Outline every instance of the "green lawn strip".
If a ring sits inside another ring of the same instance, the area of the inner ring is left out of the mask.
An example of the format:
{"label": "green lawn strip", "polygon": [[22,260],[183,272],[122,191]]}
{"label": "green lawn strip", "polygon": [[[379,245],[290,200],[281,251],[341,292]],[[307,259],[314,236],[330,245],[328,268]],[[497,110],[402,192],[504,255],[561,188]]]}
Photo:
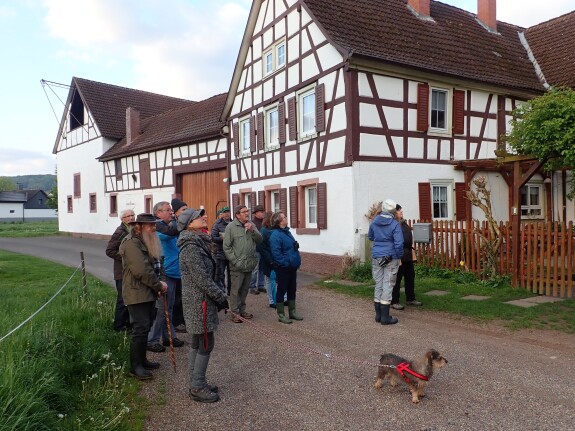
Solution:
{"label": "green lawn strip", "polygon": [[[81,273],[77,272],[60,294],[30,321],[0,343],[0,429],[5,430],[116,430],[142,430],[145,418],[145,405],[138,396],[139,383],[127,378],[126,367],[130,339],[111,330],[111,323],[115,301],[115,292],[110,286],[91,276],[87,277],[87,294],[83,295]],[[72,275],[74,269],[28,256],[0,251],[0,296],[0,338],[8,333],[48,301]]]}
{"label": "green lawn strip", "polygon": [[0,237],[31,237],[55,235],[59,234],[58,220],[53,221],[37,222],[6,222],[0,223]]}

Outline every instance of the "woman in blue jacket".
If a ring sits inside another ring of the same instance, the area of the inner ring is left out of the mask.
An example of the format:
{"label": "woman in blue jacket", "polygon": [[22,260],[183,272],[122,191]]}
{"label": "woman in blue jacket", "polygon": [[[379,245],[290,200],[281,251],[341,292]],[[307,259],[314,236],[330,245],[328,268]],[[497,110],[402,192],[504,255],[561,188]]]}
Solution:
{"label": "woman in blue jacket", "polygon": [[376,314],[375,321],[385,325],[398,323],[398,319],[390,316],[390,306],[392,298],[392,293],[396,280],[398,269],[401,264],[401,257],[403,254],[403,245],[404,241],[401,226],[395,217],[397,203],[390,199],[386,199],[382,205],[382,212],[376,216],[370,225],[368,233],[368,239],[374,242],[372,252],[372,274],[375,281],[374,299],[374,303]]}
{"label": "woman in blue jacket", "polygon": [[[301,259],[299,251],[299,243],[295,240],[290,231],[288,225],[287,218],[283,212],[278,212],[273,214],[271,221],[272,229],[270,236],[270,246],[276,274],[277,287],[276,298],[276,308],[279,322],[289,324],[293,321],[289,319],[298,320],[304,320],[296,312],[296,297],[297,271],[301,264]],[[285,316],[283,300],[285,292],[287,291],[289,318]]]}

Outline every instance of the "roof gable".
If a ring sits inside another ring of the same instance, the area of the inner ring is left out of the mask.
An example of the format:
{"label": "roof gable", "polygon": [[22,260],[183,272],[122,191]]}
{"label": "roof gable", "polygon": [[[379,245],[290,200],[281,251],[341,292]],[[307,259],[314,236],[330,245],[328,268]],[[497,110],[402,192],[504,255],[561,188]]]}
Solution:
{"label": "roof gable", "polygon": [[153,150],[188,142],[194,142],[202,139],[218,137],[224,124],[220,119],[223,107],[227,94],[223,93],[193,104],[144,119],[141,123],[141,133],[128,145],[125,137],[99,158],[100,162],[129,155],[138,154],[146,151]]}

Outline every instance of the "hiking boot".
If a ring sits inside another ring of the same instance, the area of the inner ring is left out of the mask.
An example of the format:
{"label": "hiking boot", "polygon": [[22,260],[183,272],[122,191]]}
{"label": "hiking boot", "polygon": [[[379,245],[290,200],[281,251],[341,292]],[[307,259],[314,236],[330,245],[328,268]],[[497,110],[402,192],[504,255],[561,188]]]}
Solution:
{"label": "hiking boot", "polygon": [[253,289],[249,289],[249,293],[256,295],[259,295],[260,293],[257,288],[256,290],[255,288]]}
{"label": "hiking boot", "polygon": [[[174,347],[180,347],[184,345],[184,341],[181,340],[177,338],[173,338],[172,341]],[[162,342],[164,346],[168,346],[170,345],[169,340],[166,340]]]}
{"label": "hiking boot", "polygon": [[186,325],[185,324],[181,324],[176,326],[175,327],[175,331],[179,333],[187,333]]}
{"label": "hiking boot", "polygon": [[219,401],[219,395],[216,393],[211,391],[207,385],[206,387],[199,389],[190,389],[189,394],[192,400],[197,401],[195,402],[211,403]]}
{"label": "hiking boot", "polygon": [[406,304],[412,306],[421,306],[423,305],[422,302],[415,300],[411,301],[407,301]]}
{"label": "hiking boot", "polygon": [[163,352],[166,350],[165,347],[158,343],[156,343],[152,345],[147,345],[147,350],[149,351],[158,353]]}
{"label": "hiking boot", "polygon": [[242,312],[244,313],[240,313],[240,316],[244,318],[245,319],[251,319],[253,318],[253,314],[252,314],[248,312]]}
{"label": "hiking boot", "polygon": [[242,321],[239,316],[235,315],[232,315],[231,320],[234,323],[243,323],[243,319]]}
{"label": "hiking boot", "polygon": [[257,289],[259,290],[258,291],[261,293],[267,293],[267,291],[265,287],[261,287]]}
{"label": "hiking boot", "polygon": [[402,304],[398,303],[393,303],[392,305],[391,303],[391,308],[395,309],[396,310],[403,310],[404,308],[404,306]]}

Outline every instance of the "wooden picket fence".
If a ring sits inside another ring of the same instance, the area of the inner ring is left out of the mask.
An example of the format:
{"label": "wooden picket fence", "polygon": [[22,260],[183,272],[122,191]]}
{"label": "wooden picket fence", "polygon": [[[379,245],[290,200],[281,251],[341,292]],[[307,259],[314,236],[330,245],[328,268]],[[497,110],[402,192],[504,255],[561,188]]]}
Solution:
{"label": "wooden picket fence", "polygon": [[[575,257],[575,241],[573,223],[545,222],[522,222],[520,230],[520,240],[519,263],[516,286],[529,290],[535,293],[557,297],[573,298],[575,287],[574,273]],[[459,269],[472,272],[481,278],[485,277],[484,259],[481,246],[481,234],[490,239],[491,235],[486,222],[474,221],[468,225],[465,221],[434,221],[432,225],[432,244],[416,244],[416,253],[419,262],[451,270]],[[510,222],[500,222],[499,226],[502,236],[502,242],[500,247],[498,271],[500,275],[513,275],[513,265],[511,241],[512,230]],[[409,221],[410,225],[416,221]]]}

